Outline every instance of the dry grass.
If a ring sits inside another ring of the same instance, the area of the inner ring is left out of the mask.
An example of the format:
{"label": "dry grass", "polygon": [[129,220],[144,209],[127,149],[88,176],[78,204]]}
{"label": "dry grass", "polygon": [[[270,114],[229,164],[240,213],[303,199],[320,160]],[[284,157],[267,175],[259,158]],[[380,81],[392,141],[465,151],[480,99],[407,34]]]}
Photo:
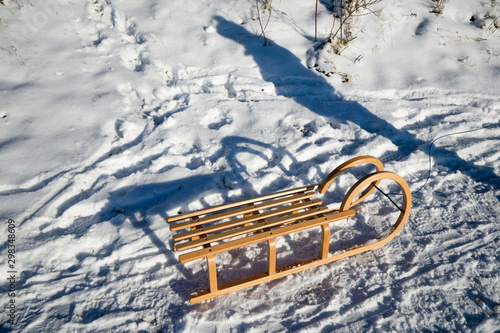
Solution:
{"label": "dry grass", "polygon": [[15,56],[19,58],[24,66],[26,66],[26,64],[21,56],[19,51],[15,46],[11,45],[9,48],[11,52],[13,52]]}
{"label": "dry grass", "polygon": [[[265,31],[269,23],[271,17],[272,11],[272,0],[256,0],[256,6],[257,16],[260,26],[261,30],[261,34],[264,38],[264,44],[265,46],[270,45],[270,43],[267,38]],[[267,19],[264,25],[263,22],[263,18],[266,14],[267,15]]]}
{"label": "dry grass", "polygon": [[435,14],[438,15],[442,14],[442,12],[443,12],[446,0],[431,0],[432,4],[430,12]]}
{"label": "dry grass", "polygon": [[[372,14],[380,18],[380,11],[375,11],[371,8],[382,1],[380,0],[335,0],[333,8],[334,16],[333,23],[330,35],[323,43],[323,46],[327,44],[331,45],[332,52],[336,54],[341,54],[343,50],[347,47],[347,44],[355,38],[352,32],[352,28],[355,23],[354,19],[360,16]],[[337,27],[337,18],[339,22]]]}

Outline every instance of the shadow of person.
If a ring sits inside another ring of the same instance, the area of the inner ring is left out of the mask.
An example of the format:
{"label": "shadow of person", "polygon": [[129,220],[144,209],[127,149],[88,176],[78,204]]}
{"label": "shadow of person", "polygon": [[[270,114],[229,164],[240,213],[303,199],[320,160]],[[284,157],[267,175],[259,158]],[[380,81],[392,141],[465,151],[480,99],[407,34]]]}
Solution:
{"label": "shadow of person", "polygon": [[[240,25],[231,22],[220,16],[213,17],[217,24],[216,31],[222,36],[236,42],[244,47],[246,55],[251,56],[259,67],[263,79],[275,85],[276,94],[291,99],[315,113],[330,120],[346,123],[351,122],[370,133],[382,136],[388,139],[396,146],[398,151],[380,157],[389,162],[394,160],[394,156],[407,156],[426,144],[426,142],[417,138],[416,135],[404,130],[399,130],[385,120],[378,117],[357,102],[344,100],[326,80],[325,78],[306,68],[293,53],[272,41],[272,46],[264,47],[260,38],[254,35]],[[478,166],[459,157],[456,152],[441,148],[433,148],[434,163],[443,165],[452,170],[459,170],[465,172],[474,180],[492,186],[496,189],[500,188],[500,179],[491,167]],[[427,150],[422,150],[428,154]]]}

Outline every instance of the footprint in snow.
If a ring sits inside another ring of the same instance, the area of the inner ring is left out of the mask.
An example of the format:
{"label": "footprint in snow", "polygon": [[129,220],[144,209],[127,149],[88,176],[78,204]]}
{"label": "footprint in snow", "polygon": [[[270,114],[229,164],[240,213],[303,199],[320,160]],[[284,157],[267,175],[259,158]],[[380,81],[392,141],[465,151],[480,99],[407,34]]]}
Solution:
{"label": "footprint in snow", "polygon": [[219,110],[215,109],[213,109],[208,111],[206,116],[202,118],[202,124],[208,128],[209,129],[214,130],[218,130],[222,127],[226,125],[228,125],[232,123],[232,119],[231,118],[227,116],[227,112],[223,112]]}

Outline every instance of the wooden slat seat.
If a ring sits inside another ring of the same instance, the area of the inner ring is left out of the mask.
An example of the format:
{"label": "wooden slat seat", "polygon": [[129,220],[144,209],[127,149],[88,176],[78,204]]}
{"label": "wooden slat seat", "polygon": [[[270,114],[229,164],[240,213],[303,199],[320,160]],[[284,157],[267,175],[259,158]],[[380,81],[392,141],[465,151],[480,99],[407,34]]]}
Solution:
{"label": "wooden slat seat", "polygon": [[[236,237],[295,223],[317,216],[322,215],[328,211],[328,207],[318,207],[322,203],[320,199],[310,200],[317,194],[309,190],[318,186],[304,187],[278,193],[272,197],[266,196],[255,198],[251,202],[245,200],[227,205],[223,205],[210,209],[187,214],[175,217],[178,223],[170,226],[171,231],[176,231],[190,228],[190,230],[179,233],[173,236],[175,251],[183,251],[195,248],[228,241]],[[202,217],[199,215],[207,215]]]}
{"label": "wooden slat seat", "polygon": [[177,234],[173,236],[173,241],[178,241],[186,239],[203,234],[211,233],[217,231],[250,223],[284,214],[293,212],[294,211],[319,205],[321,204],[321,200],[317,199],[301,203],[296,205],[268,211],[263,213],[259,213],[248,216],[241,218],[220,223],[211,225],[206,227],[194,229],[193,230]]}
{"label": "wooden slat seat", "polygon": [[[225,207],[219,208],[215,206],[216,211],[210,213],[214,214],[201,218],[197,218],[184,222],[172,225],[170,226],[171,231],[175,231],[197,226],[235,216],[257,212],[260,210],[271,208],[279,205],[297,202],[316,196],[316,192],[300,192],[284,198],[279,197],[279,199],[265,202],[259,204],[251,203],[246,203],[244,207],[236,209],[229,210],[225,212],[219,212],[225,209]],[[196,216],[202,215],[202,212],[197,212]],[[168,219],[167,222],[171,223]]]}
{"label": "wooden slat seat", "polygon": [[258,202],[262,202],[268,200],[286,196],[291,194],[298,193],[302,193],[316,190],[319,185],[313,185],[311,186],[307,186],[275,193],[273,194],[265,195],[249,199],[239,201],[231,203],[221,205],[197,211],[176,216],[170,217],[166,219],[168,223],[171,223],[179,221],[199,215],[203,215],[232,208],[246,205]]}
{"label": "wooden slat seat", "polygon": [[[205,258],[207,262],[209,289],[192,295],[189,302],[195,303],[237,290],[268,281],[358,253],[370,250],[387,242],[400,230],[408,217],[411,201],[411,194],[405,181],[397,175],[384,171],[380,161],[370,156],[362,156],[343,163],[326,177],[322,184],[311,185],[221,205],[167,218],[171,231],[179,233],[173,235],[174,251],[181,252],[178,260],[182,263]],[[370,244],[357,247],[333,256],[328,253],[330,237],[330,223],[352,217],[356,214],[350,208],[364,200],[375,189],[382,179],[388,179],[396,182],[401,188],[403,195],[403,208],[389,236]],[[219,286],[217,282],[217,275],[215,255],[221,253],[260,242],[267,242],[267,272]],[[286,267],[276,267],[276,238],[316,227],[321,227],[321,238],[318,256]],[[373,164],[378,170],[358,181],[348,192],[339,208],[331,209],[322,205],[322,200],[315,198],[316,192],[324,193],[328,187],[338,176],[351,167],[366,163]]]}
{"label": "wooden slat seat", "polygon": [[176,245],[175,250],[178,251],[182,251],[206,244],[219,241],[230,239],[234,237],[259,231],[268,228],[272,230],[272,227],[279,226],[305,220],[314,216],[328,211],[328,207],[322,207],[295,214],[290,214],[279,218],[258,222],[254,224],[237,228],[201,238]]}

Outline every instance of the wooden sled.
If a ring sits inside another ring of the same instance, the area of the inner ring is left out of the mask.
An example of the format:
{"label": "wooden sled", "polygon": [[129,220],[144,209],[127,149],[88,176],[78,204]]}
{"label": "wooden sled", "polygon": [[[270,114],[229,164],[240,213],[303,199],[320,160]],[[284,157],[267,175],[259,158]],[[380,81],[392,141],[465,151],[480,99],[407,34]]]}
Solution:
{"label": "wooden sled", "polygon": [[[179,256],[179,262],[184,263],[204,258],[207,263],[209,289],[190,295],[190,303],[197,303],[214,297],[269,281],[370,250],[388,242],[401,230],[409,215],[411,204],[411,192],[405,180],[394,173],[383,171],[383,164],[373,156],[361,156],[345,162],[330,173],[321,184],[311,185],[235,202],[167,218],[171,231],[182,231],[173,236],[175,251],[184,253]],[[401,189],[403,201],[399,216],[387,236],[372,243],[359,246],[334,255],[329,255],[330,223],[353,217],[356,213],[351,208],[368,197],[384,179],[394,181]],[[218,285],[215,255],[259,242],[267,242],[267,272],[222,285]],[[315,227],[321,227],[321,236],[319,252],[317,257],[282,267],[276,267],[276,238]],[[373,164],[376,168],[376,172],[370,174],[357,181],[346,194],[339,208],[333,209],[323,206],[321,199],[314,199],[317,190],[320,194],[324,194],[330,185],[337,177],[350,168],[362,164]]]}

